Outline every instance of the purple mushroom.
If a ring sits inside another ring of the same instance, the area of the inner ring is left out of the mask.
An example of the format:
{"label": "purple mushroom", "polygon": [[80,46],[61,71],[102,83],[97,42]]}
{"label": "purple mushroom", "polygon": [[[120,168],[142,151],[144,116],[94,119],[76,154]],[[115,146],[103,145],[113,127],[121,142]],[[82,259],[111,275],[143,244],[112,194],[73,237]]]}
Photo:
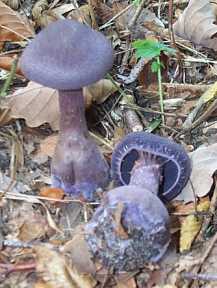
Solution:
{"label": "purple mushroom", "polygon": [[142,132],[137,132],[127,135],[115,149],[112,156],[112,172],[117,184],[126,186],[117,187],[106,194],[103,202],[97,209],[91,220],[86,224],[85,229],[86,240],[94,259],[99,262],[104,266],[118,272],[121,271],[131,271],[144,267],[145,263],[159,261],[165,253],[170,243],[169,220],[169,216],[166,208],[158,195],[164,200],[170,200],[179,193],[186,183],[190,175],[191,169],[190,161],[187,154],[181,146],[173,142],[162,137]]}
{"label": "purple mushroom", "polygon": [[85,117],[84,97],[83,96],[82,88],[101,79],[112,66],[113,62],[113,51],[110,42],[100,33],[93,30],[89,27],[73,20],[59,20],[49,25],[39,33],[23,52],[20,63],[24,75],[29,79],[44,85],[59,90],[60,128],[59,138],[54,157],[51,165],[52,183],[54,187],[62,188],[68,194],[76,198],[82,198],[86,200],[93,200],[95,196],[94,192],[99,188],[103,188],[109,183],[109,168],[107,163],[89,134]]}
{"label": "purple mushroom", "polygon": [[190,159],[182,146],[166,138],[144,132],[137,132],[129,134],[118,144],[113,153],[112,158],[112,172],[114,181],[117,186],[130,184],[137,185],[144,187],[144,185],[164,201],[170,201],[178,195],[186,184],[189,178],[191,171],[191,164]]}

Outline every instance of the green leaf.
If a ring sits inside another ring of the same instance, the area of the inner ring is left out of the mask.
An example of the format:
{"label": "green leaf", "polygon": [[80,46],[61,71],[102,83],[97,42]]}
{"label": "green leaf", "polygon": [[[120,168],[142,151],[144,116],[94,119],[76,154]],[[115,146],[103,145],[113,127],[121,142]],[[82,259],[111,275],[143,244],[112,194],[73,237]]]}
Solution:
{"label": "green leaf", "polygon": [[160,67],[159,63],[157,61],[153,61],[151,65],[151,71],[154,73],[156,73]]}
{"label": "green leaf", "polygon": [[169,54],[174,54],[175,52],[175,50],[171,48],[160,42],[153,40],[149,39],[145,40],[147,39],[143,40],[137,40],[132,43],[132,45],[136,50],[136,54],[137,58],[149,58],[151,59],[160,56],[161,52],[165,52]]}
{"label": "green leaf", "polygon": [[142,0],[134,0],[132,1],[133,5],[138,6],[140,5],[141,1]]}
{"label": "green leaf", "polygon": [[152,121],[151,122],[147,128],[145,130],[146,132],[150,132],[150,133],[157,129],[160,125],[161,123],[161,118],[159,117],[157,118]]}

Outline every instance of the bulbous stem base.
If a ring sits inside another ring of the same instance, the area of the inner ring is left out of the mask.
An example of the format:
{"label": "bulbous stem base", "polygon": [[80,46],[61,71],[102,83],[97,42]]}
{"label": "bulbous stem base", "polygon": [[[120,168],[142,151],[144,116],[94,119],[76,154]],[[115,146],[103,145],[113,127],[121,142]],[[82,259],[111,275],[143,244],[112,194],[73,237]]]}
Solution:
{"label": "bulbous stem base", "polygon": [[85,116],[84,100],[82,90],[68,91],[59,91],[60,119],[60,132],[59,137],[51,167],[52,181],[52,185],[55,187],[62,188],[66,193],[75,198],[81,198],[88,201],[93,201],[95,197],[94,192],[99,188],[103,188],[108,184],[109,178],[109,167],[99,150],[97,146],[90,136],[88,132]]}

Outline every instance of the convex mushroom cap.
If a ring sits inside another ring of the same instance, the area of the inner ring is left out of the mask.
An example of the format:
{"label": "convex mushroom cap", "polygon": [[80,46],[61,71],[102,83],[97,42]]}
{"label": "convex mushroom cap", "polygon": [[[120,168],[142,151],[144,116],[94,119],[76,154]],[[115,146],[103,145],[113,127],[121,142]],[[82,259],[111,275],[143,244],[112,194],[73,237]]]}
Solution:
{"label": "convex mushroom cap", "polygon": [[110,43],[103,34],[97,32],[85,25],[73,20],[58,20],[42,30],[28,46],[24,51],[21,58],[21,69],[26,77],[45,86],[60,90],[76,90],[95,82],[102,78],[112,66],[113,62],[113,51]]}

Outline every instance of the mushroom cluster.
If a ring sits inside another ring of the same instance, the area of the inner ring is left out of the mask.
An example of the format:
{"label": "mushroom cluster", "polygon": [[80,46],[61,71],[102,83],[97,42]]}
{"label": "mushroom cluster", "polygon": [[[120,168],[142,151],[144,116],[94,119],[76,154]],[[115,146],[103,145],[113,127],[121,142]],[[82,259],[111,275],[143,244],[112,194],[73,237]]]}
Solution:
{"label": "mushroom cluster", "polygon": [[89,201],[95,200],[95,191],[99,188],[103,188],[109,183],[109,167],[89,133],[85,117],[84,97],[83,96],[82,88],[101,79],[113,65],[113,52],[111,44],[102,33],[97,32],[85,25],[73,20],[58,20],[39,32],[36,36],[23,52],[20,60],[20,64],[23,74],[29,79],[41,84],[59,90],[60,125],[59,138],[51,165],[52,185],[55,187],[61,188],[68,194],[76,198],[80,198]]}
{"label": "mushroom cluster", "polygon": [[[159,261],[165,253],[170,243],[169,216],[163,202],[169,201],[179,194],[189,178],[191,171],[191,164],[187,154],[181,146],[169,140],[162,137],[143,132],[130,133],[118,144],[113,153],[111,166],[112,176],[117,187],[105,194],[100,205],[96,210],[92,218],[84,227],[85,239],[94,260],[115,271],[131,271],[143,267],[145,263],[150,261],[155,262]],[[110,42],[101,34],[82,24],[72,20],[59,20],[42,30],[28,46],[21,57],[21,68],[25,76],[30,79],[46,86],[59,90],[60,123],[60,130],[58,142],[51,166],[52,182],[53,186],[61,188],[74,198],[78,197],[88,201],[95,199],[95,190],[106,187],[110,179],[109,167],[96,145],[90,137],[85,119],[84,100],[82,88],[102,78],[111,67],[113,62],[113,51]]]}

